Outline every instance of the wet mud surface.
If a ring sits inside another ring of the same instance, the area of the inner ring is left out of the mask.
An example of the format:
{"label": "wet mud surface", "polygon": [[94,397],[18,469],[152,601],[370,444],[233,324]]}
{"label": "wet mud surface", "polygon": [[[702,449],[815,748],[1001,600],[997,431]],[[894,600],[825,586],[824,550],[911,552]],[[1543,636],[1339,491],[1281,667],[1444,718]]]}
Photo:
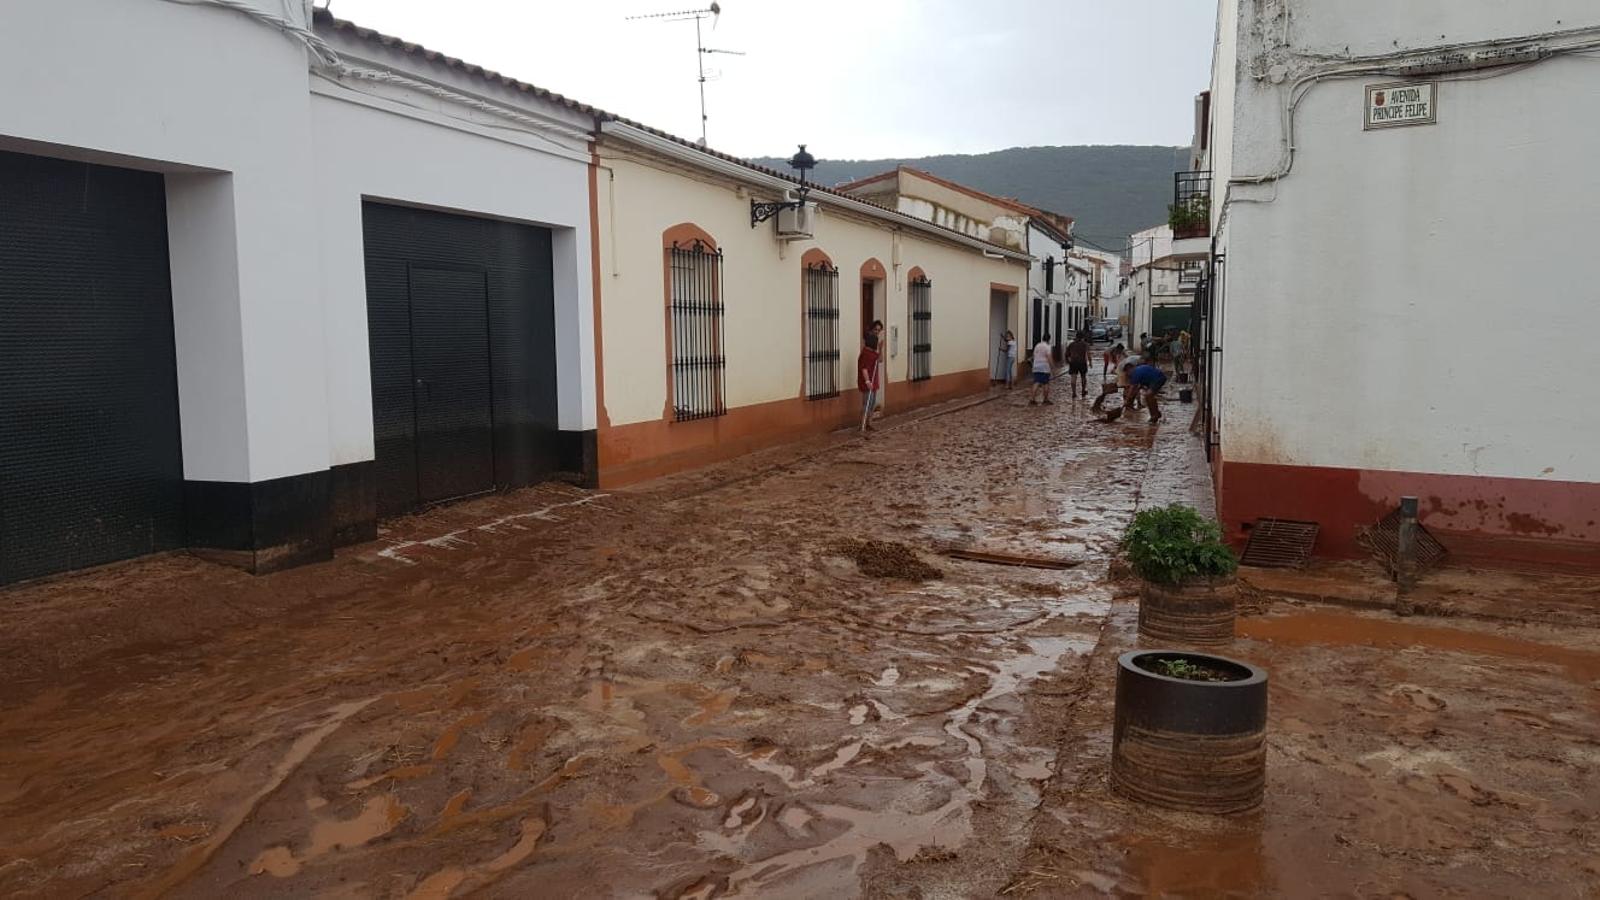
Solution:
{"label": "wet mud surface", "polygon": [[[1584,626],[1504,625],[1463,618],[1412,617],[1258,597],[1258,611],[1240,618],[1234,646],[1217,652],[1260,665],[1271,673],[1266,798],[1259,811],[1225,819],[1158,811],[1127,803],[1105,784],[1111,739],[1111,680],[1117,653],[1138,647],[1136,598],[1130,585],[1113,602],[1104,639],[1087,665],[1091,689],[1064,724],[1060,776],[1047,785],[1034,840],[1022,868],[1002,892],[1007,896],[1342,897],[1429,898],[1433,897],[1576,898],[1600,897],[1600,608],[1591,608]],[[1540,597],[1540,577],[1495,577],[1506,602]]]}
{"label": "wet mud surface", "polygon": [[[1018,394],[894,421],[870,441],[839,435],[629,490],[602,493],[555,485],[450,506],[386,525],[382,539],[317,566],[258,579],[176,555],[1,592],[8,627],[0,635],[0,897],[983,897],[987,896],[1590,897],[1600,889],[1600,583],[1501,575],[1433,575],[1436,594],[1468,613],[1398,619],[1384,612],[1295,599],[1309,594],[1255,583],[1231,654],[1271,672],[1267,801],[1258,812],[1223,820],[1136,808],[1107,790],[1115,654],[1136,645],[1136,587],[1107,569],[1136,503],[1207,502],[1203,456],[1175,414],[1154,431],[1139,418],[1102,425],[1078,402],[1031,409]],[[1080,564],[1065,569],[999,565],[942,554],[950,546]],[[1365,573],[1312,572],[1320,594],[1381,594]],[[1503,615],[1519,603],[1560,617]]]}
{"label": "wet mud surface", "polygon": [[[1016,395],[939,414],[891,421],[872,440],[832,437],[629,491],[601,493],[554,485],[447,507],[387,525],[381,539],[318,566],[256,579],[178,555],[141,561],[7,592],[0,727],[0,894],[11,896],[463,897],[985,895],[1002,888],[1032,835],[1032,815],[1056,763],[1057,717],[1081,681],[1112,598],[1103,575],[1146,468],[1152,429],[1142,423],[1099,425],[1074,403],[1031,410]],[[998,565],[937,555],[947,545],[1083,561],[1067,571]],[[869,540],[897,545],[887,570],[868,575],[848,553]]]}

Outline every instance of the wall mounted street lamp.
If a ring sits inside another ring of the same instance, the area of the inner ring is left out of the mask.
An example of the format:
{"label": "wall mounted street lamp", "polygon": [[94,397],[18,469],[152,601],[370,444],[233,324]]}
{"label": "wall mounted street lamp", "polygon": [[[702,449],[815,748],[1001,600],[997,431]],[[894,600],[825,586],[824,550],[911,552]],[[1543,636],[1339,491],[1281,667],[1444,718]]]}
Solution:
{"label": "wall mounted street lamp", "polygon": [[799,186],[796,192],[796,200],[771,202],[751,201],[751,227],[753,228],[785,209],[804,209],[809,188],[807,181],[807,172],[815,167],[817,161],[806,149],[806,145],[800,143],[798,151],[788,162],[791,168],[799,173]]}

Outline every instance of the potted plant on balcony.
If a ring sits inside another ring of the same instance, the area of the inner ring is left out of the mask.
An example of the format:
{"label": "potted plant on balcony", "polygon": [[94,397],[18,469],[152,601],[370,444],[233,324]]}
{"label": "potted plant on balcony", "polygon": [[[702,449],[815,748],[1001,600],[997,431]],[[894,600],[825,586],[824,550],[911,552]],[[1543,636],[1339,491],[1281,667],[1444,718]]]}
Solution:
{"label": "potted plant on balcony", "polygon": [[1174,504],[1137,513],[1122,542],[1132,569],[1141,579],[1139,622],[1140,637],[1158,641],[1203,646],[1225,645],[1232,640],[1236,613],[1235,555],[1222,541],[1219,527],[1188,506]]}
{"label": "potted plant on balcony", "polygon": [[1173,231],[1174,239],[1204,237],[1209,233],[1210,217],[1209,197],[1201,193],[1169,206],[1169,225]]}
{"label": "potted plant on balcony", "polygon": [[1119,656],[1115,698],[1111,785],[1118,793],[1133,800],[1191,812],[1226,814],[1248,811],[1259,805],[1264,795],[1266,767],[1267,672],[1246,662],[1201,653],[1177,650],[1135,650]]}

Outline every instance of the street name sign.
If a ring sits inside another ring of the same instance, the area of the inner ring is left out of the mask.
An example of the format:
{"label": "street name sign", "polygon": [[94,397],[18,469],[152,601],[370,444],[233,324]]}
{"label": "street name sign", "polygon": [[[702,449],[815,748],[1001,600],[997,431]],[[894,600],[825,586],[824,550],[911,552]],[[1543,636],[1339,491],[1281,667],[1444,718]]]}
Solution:
{"label": "street name sign", "polygon": [[1366,86],[1366,97],[1364,130],[1402,126],[1432,124],[1436,122],[1436,98],[1437,82],[1401,82],[1370,85]]}

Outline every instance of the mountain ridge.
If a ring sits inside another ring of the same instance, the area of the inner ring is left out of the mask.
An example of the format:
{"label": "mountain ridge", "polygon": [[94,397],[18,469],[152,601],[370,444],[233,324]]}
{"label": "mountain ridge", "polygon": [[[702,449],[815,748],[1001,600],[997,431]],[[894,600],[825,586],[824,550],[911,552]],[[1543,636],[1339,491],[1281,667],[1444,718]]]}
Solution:
{"label": "mountain ridge", "polygon": [[[1075,218],[1074,233],[1083,243],[1117,251],[1125,248],[1131,233],[1165,222],[1172,196],[1173,172],[1187,168],[1189,147],[1134,145],[1062,145],[1007,148],[978,154],[946,154],[918,157],[851,160],[820,159],[810,178],[818,184],[834,186],[907,165],[990,194],[1017,199],[1025,203]],[[782,171],[788,171],[787,158],[763,157],[751,161]]]}

